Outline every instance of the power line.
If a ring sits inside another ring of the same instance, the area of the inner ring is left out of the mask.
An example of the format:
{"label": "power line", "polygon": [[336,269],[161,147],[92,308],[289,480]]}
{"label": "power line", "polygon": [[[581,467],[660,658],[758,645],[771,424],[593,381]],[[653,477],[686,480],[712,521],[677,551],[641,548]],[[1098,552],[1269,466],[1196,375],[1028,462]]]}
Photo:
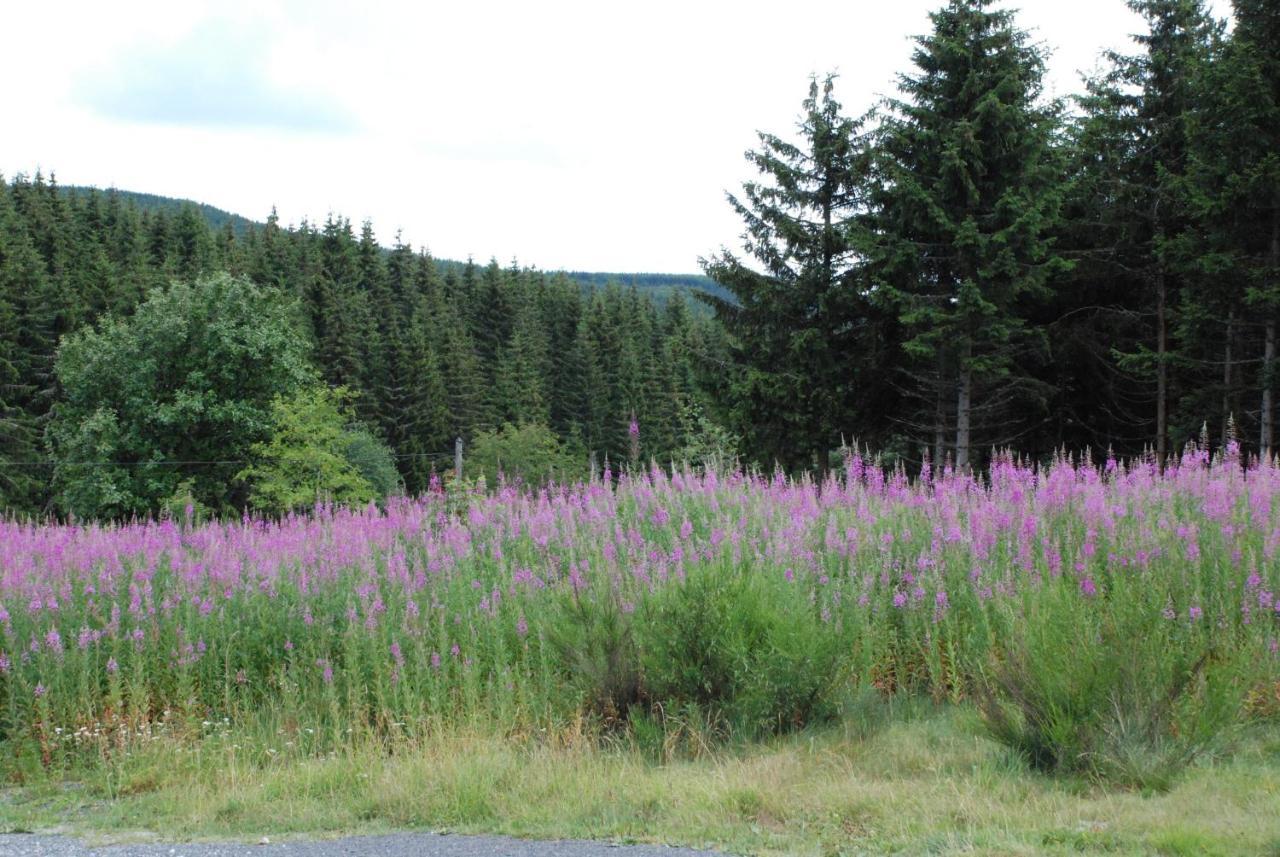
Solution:
{"label": "power line", "polygon": [[[60,461],[52,459],[38,460],[10,460],[0,459],[0,466],[54,466],[99,467],[114,466],[129,467],[152,466],[214,466],[245,465],[257,463],[257,460],[173,460],[169,459],[134,461]],[[429,459],[436,460],[453,458],[454,452],[442,453],[413,453],[391,454],[390,458],[398,460],[415,459]]]}

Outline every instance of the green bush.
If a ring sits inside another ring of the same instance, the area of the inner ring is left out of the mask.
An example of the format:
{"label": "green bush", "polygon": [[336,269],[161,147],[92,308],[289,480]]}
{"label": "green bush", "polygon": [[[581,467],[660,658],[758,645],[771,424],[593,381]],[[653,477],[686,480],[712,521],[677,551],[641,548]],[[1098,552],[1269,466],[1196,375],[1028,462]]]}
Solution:
{"label": "green bush", "polygon": [[500,475],[509,482],[537,486],[553,481],[564,483],[583,478],[586,474],[585,461],[566,450],[552,430],[542,424],[528,423],[518,426],[507,423],[498,431],[483,432],[473,439],[464,468],[468,474],[481,473],[490,487],[497,484]]}
{"label": "green bush", "polygon": [[346,429],[343,456],[372,487],[376,498],[383,499],[403,492],[403,485],[390,448],[367,429],[361,426]]}
{"label": "green bush", "polygon": [[[309,508],[321,500],[350,505],[362,505],[385,496],[362,472],[361,463],[375,471],[390,465],[390,452],[371,450],[369,444],[378,442],[365,432],[364,440],[357,435],[362,429],[350,428],[352,417],[345,403],[350,395],[344,388],[332,389],[317,385],[300,390],[288,398],[279,397],[272,403],[273,433],[268,441],[255,444],[251,450],[254,463],[240,472],[236,477],[250,487],[250,504],[261,513],[278,514]],[[353,447],[364,459],[352,460]]]}
{"label": "green bush", "polygon": [[1188,764],[1220,742],[1239,717],[1245,689],[1239,656],[1227,657],[1221,631],[1198,627],[1184,617],[1167,618],[1149,597],[1134,597],[1132,586],[1112,592],[1097,604],[1058,587],[1039,597],[1040,603],[1027,612],[995,656],[979,697],[982,718],[992,738],[1018,752],[1033,768],[1050,773],[1079,774],[1121,786],[1165,790]]}
{"label": "green bush", "polygon": [[640,659],[630,614],[626,613],[613,590],[599,586],[594,590],[572,589],[560,598],[549,625],[548,641],[573,689],[577,692],[583,705],[606,726],[621,726],[646,697]]}
{"label": "green bush", "polygon": [[640,646],[646,687],[651,698],[671,711],[687,711],[691,705],[711,717],[721,719],[736,734],[747,737],[786,731],[832,716],[836,709],[835,692],[843,666],[840,639],[833,625],[823,621],[809,601],[807,589],[727,563],[694,570],[683,584],[670,585],[647,601],[639,628],[643,629]]}

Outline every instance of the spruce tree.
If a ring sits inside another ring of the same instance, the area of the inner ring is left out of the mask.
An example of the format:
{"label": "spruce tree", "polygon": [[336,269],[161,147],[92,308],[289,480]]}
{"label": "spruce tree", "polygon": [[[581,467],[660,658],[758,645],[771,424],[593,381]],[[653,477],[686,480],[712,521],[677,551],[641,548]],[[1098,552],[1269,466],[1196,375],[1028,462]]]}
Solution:
{"label": "spruce tree", "polygon": [[[1117,372],[1134,374],[1147,392],[1134,398],[1149,402],[1150,417],[1138,416],[1136,428],[1153,436],[1157,458],[1162,461],[1168,455],[1178,367],[1185,348],[1173,335],[1193,320],[1178,318],[1191,285],[1179,241],[1192,224],[1184,186],[1189,154],[1188,122],[1197,104],[1195,81],[1212,48],[1216,28],[1199,0],[1130,0],[1129,5],[1147,23],[1147,32],[1133,37],[1144,51],[1133,55],[1109,53],[1110,69],[1103,77],[1087,82],[1087,94],[1080,100],[1085,110],[1078,138],[1084,165],[1075,189],[1090,202],[1081,212],[1087,251],[1082,273],[1107,285],[1102,303],[1122,318],[1139,319],[1141,324],[1117,338],[1110,329]],[[1198,426],[1204,414],[1195,414],[1179,434]]]}
{"label": "spruce tree", "polygon": [[42,263],[10,199],[6,185],[0,177],[0,511],[30,509],[41,500],[41,487],[47,483],[51,471],[44,466],[40,442],[41,410],[38,398],[39,368],[45,361],[47,344],[31,336],[35,331],[28,328],[32,293],[41,295],[45,275]]}
{"label": "spruce tree", "polygon": [[1275,403],[1277,319],[1280,314],[1280,50],[1280,11],[1271,0],[1234,0],[1235,26],[1220,59],[1205,72],[1203,104],[1194,116],[1192,178],[1204,223],[1196,235],[1205,240],[1197,249],[1220,273],[1219,281],[1242,290],[1241,309],[1234,326],[1252,334],[1253,362],[1257,362],[1258,440],[1260,454],[1269,455],[1275,451]]}
{"label": "spruce tree", "polygon": [[838,332],[849,323],[849,306],[857,296],[851,285],[855,262],[854,223],[860,193],[862,160],[854,122],[844,116],[833,94],[834,78],[812,79],[799,125],[800,143],[792,143],[772,134],[759,133],[760,148],[746,155],[763,179],[744,183],[742,198],[728,194],[729,203],[746,224],[742,247],[754,260],[754,266],[727,250],[702,262],[706,274],[731,293],[733,300],[704,296],[733,338],[735,369],[731,392],[736,423],[761,455],[793,465],[807,465],[834,446],[846,379],[840,371],[855,355],[834,352]]}
{"label": "spruce tree", "polygon": [[[971,465],[976,431],[1006,424],[1015,401],[1025,408],[1042,392],[1024,368],[1037,351],[1036,332],[1026,324],[1027,305],[1045,298],[1050,275],[1063,266],[1050,241],[1060,209],[1059,168],[1051,146],[1058,118],[1054,106],[1042,104],[1043,59],[1008,11],[991,10],[991,0],[953,0],[931,16],[934,31],[916,39],[915,72],[899,76],[900,97],[888,100],[877,135],[875,206],[877,237],[875,256],[877,297],[896,310],[909,370],[906,380],[922,410],[909,430],[931,425],[937,461],[950,428],[957,468]],[[1007,442],[1011,439],[991,432],[983,442]]]}

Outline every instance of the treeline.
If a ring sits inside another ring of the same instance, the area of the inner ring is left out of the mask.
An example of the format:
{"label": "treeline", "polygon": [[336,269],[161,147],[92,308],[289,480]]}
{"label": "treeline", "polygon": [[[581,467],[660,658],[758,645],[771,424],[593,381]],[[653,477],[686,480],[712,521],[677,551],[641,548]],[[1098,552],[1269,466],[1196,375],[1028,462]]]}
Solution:
{"label": "treeline", "polygon": [[[194,206],[144,211],[112,191],[64,193],[53,180],[37,175],[0,184],[0,507],[23,510],[53,509],[50,481],[55,465],[48,428],[64,394],[55,371],[59,344],[69,335],[112,319],[128,319],[149,296],[217,271],[288,295],[309,358],[327,386],[349,390],[355,417],[389,445],[407,491],[421,491],[434,473],[451,467],[453,438],[498,432],[505,426],[546,426],[565,452],[585,463],[593,451],[599,462],[679,455],[715,430],[700,394],[700,378],[721,348],[714,323],[696,316],[678,293],[660,305],[633,289],[614,287],[586,290],[566,277],[495,262],[438,268],[430,255],[397,240],[391,249],[380,246],[369,223],[357,233],[346,219],[331,216],[322,226],[281,227],[274,213],[262,227],[231,223],[213,229]],[[217,448],[202,447],[202,455],[216,456]]]}
{"label": "treeline", "polygon": [[711,300],[734,340],[735,368],[719,392],[755,455],[801,466],[823,463],[844,434],[908,460],[972,464],[996,446],[1044,459],[1058,449],[1165,454],[1206,430],[1214,444],[1237,438],[1249,453],[1274,449],[1276,321],[1280,303],[1280,17],[1274,0],[1234,0],[1234,28],[1212,19],[1201,0],[1130,0],[1147,25],[1132,55],[1113,54],[1080,96],[1061,103],[1044,96],[1044,51],[988,0],[953,0],[932,16],[933,31],[917,39],[910,71],[898,77],[898,94],[854,118],[834,99],[832,80],[815,80],[804,106],[798,144],[767,133],[748,158],[761,175],[730,201],[745,220],[748,262],[727,251],[706,260],[706,271],[735,295],[736,302]]}

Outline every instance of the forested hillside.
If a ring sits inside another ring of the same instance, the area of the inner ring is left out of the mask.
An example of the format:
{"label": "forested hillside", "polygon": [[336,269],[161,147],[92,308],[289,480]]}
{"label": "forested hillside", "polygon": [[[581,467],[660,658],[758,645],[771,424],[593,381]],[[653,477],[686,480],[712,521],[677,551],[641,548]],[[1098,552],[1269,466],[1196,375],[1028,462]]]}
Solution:
{"label": "forested hillside", "polygon": [[127,319],[150,293],[221,270],[289,295],[312,362],[325,383],[352,391],[354,415],[390,446],[407,491],[416,492],[452,463],[453,440],[499,430],[504,424],[548,426],[575,458],[622,461],[638,453],[629,428],[639,426],[638,454],[662,459],[691,441],[706,421],[698,376],[717,347],[716,327],[694,315],[679,293],[659,305],[635,289],[585,289],[565,276],[490,263],[438,266],[430,256],[401,243],[385,251],[367,222],[358,232],[343,218],[283,229],[273,215],[262,227],[226,219],[214,229],[195,206],[140,208],[122,194],[89,190],[68,194],[40,175],[0,183],[0,459],[0,505],[25,510],[48,508],[55,464],[45,437],[51,414],[64,395],[54,369],[59,340],[108,316]]}
{"label": "forested hillside", "polygon": [[[92,187],[63,185],[61,190],[72,197],[100,193],[113,194],[126,204],[132,204],[141,213],[162,212],[172,217],[179,216],[184,208],[192,206],[215,231],[224,229],[228,221],[238,237],[244,237],[251,229],[261,229],[264,224],[202,202],[122,189],[113,188],[105,191]],[[625,288],[633,287],[661,302],[676,292],[688,293],[702,291],[721,296],[730,294],[708,277],[700,274],[680,274],[567,271],[563,274],[570,280],[584,286],[601,288],[615,284]],[[451,259],[436,258],[435,262],[442,274],[457,269],[459,274],[470,263]],[[691,304],[691,308],[701,308],[702,304]]]}

